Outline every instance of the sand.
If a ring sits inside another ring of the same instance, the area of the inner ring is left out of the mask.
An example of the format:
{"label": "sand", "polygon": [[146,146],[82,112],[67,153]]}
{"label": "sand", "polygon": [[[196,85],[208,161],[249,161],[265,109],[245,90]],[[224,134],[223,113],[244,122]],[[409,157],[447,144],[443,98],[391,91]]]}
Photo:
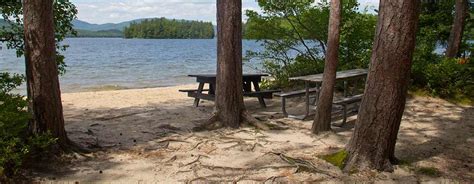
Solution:
{"label": "sand", "polygon": [[[260,183],[335,182],[393,182],[407,183],[430,182],[457,182],[470,183],[474,182],[474,108],[469,106],[459,106],[440,99],[425,97],[412,97],[408,100],[399,135],[395,154],[405,163],[396,167],[393,173],[369,172],[349,175],[320,159],[320,155],[331,153],[344,147],[352,133],[355,116],[351,118],[349,124],[341,128],[333,127],[334,132],[315,136],[310,133],[311,120],[301,121],[282,117],[279,99],[267,100],[268,109],[260,108],[256,99],[245,99],[246,106],[253,115],[266,122],[278,125],[282,130],[263,131],[250,127],[194,132],[195,122],[210,117],[213,110],[213,102],[205,101],[197,109],[192,106],[193,100],[177,90],[195,88],[196,84],[181,86],[147,89],[68,93],[62,95],[68,135],[73,141],[96,151],[86,155],[76,154],[66,155],[63,162],[47,162],[34,169],[29,175],[35,181],[46,182],[71,183],[75,182],[114,183],[178,183],[195,182],[199,183],[220,182]],[[319,170],[307,172],[286,161],[288,157],[304,160]],[[299,111],[303,109],[302,99],[295,99],[290,102],[290,111]],[[436,172],[430,174],[427,170]]]}

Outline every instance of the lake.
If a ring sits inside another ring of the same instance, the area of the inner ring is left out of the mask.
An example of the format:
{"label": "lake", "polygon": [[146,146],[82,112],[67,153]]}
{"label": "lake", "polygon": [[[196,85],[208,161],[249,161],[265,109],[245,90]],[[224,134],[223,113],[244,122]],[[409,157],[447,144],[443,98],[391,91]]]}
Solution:
{"label": "lake", "polygon": [[[215,73],[216,67],[216,39],[191,39],[181,40],[169,39],[165,40],[151,39],[94,38],[93,38],[68,38],[63,43],[70,46],[64,54],[66,57],[67,70],[66,74],[60,77],[62,92],[76,92],[109,89],[140,88],[158,87],[194,83],[193,78],[186,77],[188,74],[205,73]],[[14,50],[7,50],[2,46],[4,49],[0,50],[0,72],[7,72],[24,73],[24,58],[17,58]],[[244,54],[246,50],[257,50],[261,49],[260,45],[256,41],[246,40],[243,43]],[[245,62],[244,67],[244,72],[251,73],[258,72],[254,69],[258,67]],[[21,90],[25,90],[23,85]]]}

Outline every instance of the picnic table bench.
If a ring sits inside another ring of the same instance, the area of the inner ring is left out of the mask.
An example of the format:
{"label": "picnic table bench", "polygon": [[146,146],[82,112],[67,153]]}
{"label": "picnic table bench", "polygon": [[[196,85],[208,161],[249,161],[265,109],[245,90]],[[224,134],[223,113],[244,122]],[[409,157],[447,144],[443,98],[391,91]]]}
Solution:
{"label": "picnic table bench", "polygon": [[[201,99],[214,101],[215,99],[216,74],[194,74],[192,75],[187,75],[190,77],[194,77],[199,84],[198,89],[190,89],[178,90],[181,92],[186,92],[189,97],[195,98],[194,105],[197,108]],[[261,90],[259,84],[261,81],[263,76],[268,76],[268,74],[243,74],[243,95],[247,97],[254,97],[258,98],[261,107],[265,108],[266,106],[264,99],[269,99],[273,97],[273,93],[281,91],[279,90]],[[204,89],[204,85],[208,84],[208,89]],[[202,93],[206,91],[208,93]],[[251,89],[253,85],[253,90]]]}
{"label": "picnic table bench", "polygon": [[[310,111],[310,105],[316,105],[319,99],[320,87],[323,81],[323,73],[319,74],[311,75],[295,77],[290,78],[290,80],[303,81],[305,82],[305,89],[301,90],[284,93],[275,94],[275,96],[282,98],[282,110],[284,115],[288,117],[299,119],[305,119],[312,115]],[[343,121],[345,124],[347,112],[347,105],[360,101],[362,99],[362,95],[358,95],[351,97],[347,96],[347,80],[366,78],[368,71],[367,69],[355,69],[353,70],[340,71],[336,73],[336,81],[344,81],[344,99],[334,101],[333,104],[343,106],[344,117]],[[286,98],[295,97],[297,96],[305,96],[306,109],[304,115],[290,115],[286,110]],[[310,83],[316,83],[316,88],[310,88]],[[312,103],[310,100],[314,99]]]}

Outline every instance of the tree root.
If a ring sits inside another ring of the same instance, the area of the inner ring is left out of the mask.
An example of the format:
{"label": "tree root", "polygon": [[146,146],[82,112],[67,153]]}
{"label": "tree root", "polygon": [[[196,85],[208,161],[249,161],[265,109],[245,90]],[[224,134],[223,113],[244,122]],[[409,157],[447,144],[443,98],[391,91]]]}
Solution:
{"label": "tree root", "polygon": [[91,153],[95,150],[89,149],[78,144],[74,142],[68,138],[67,139],[66,144],[64,145],[59,144],[60,148],[66,153],[77,153],[83,156],[88,157],[85,154]]}
{"label": "tree root", "polygon": [[202,144],[205,144],[211,141],[209,140],[204,140],[206,141],[201,141],[196,144],[189,150],[187,151],[191,151],[197,148]]}
{"label": "tree root", "polygon": [[335,175],[327,171],[326,171],[319,169],[314,165],[311,162],[304,160],[296,158],[289,157],[282,153],[278,153],[270,152],[278,156],[284,161],[296,167],[297,167],[296,173],[302,171],[304,171],[318,173],[324,174],[332,177],[336,177]]}
{"label": "tree root", "polygon": [[203,157],[210,158],[208,156],[202,155],[198,155],[198,157],[193,161],[183,165],[183,166],[180,167],[184,167],[195,163],[200,162],[201,157]]}
{"label": "tree root", "polygon": [[197,126],[193,128],[192,127],[192,131],[198,132],[201,131],[209,131],[218,129],[224,127],[222,123],[218,121],[218,117],[216,113],[213,113],[213,114],[209,119],[203,120],[198,121]]}
{"label": "tree root", "polygon": [[246,111],[245,111],[243,112],[242,113],[242,118],[243,122],[244,122],[249,125],[252,126],[256,127],[257,129],[266,130],[271,130],[270,126],[264,123],[259,121]]}
{"label": "tree root", "polygon": [[265,183],[270,180],[271,180],[271,183],[275,183],[275,180],[279,178],[284,178],[287,176],[273,176],[269,178],[268,178],[264,181],[262,182]]}
{"label": "tree root", "polygon": [[223,170],[240,171],[248,171],[252,170],[256,171],[266,169],[276,169],[289,168],[293,168],[297,167],[292,165],[278,166],[265,166],[254,168],[241,168],[231,167],[219,166],[203,165],[199,165],[202,167],[210,170],[214,170],[218,169]]}
{"label": "tree root", "polygon": [[172,142],[176,142],[191,143],[189,142],[184,140],[178,139],[166,139],[162,140],[156,142],[158,143],[160,143],[169,142],[167,143]]}

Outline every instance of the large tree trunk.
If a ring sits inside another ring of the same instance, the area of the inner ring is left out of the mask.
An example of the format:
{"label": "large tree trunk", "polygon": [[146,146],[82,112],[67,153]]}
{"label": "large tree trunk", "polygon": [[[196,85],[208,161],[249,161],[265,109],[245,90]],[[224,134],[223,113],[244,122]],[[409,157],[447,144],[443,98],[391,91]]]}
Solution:
{"label": "large tree trunk", "polygon": [[455,16],[453,21],[453,25],[448,42],[448,47],[446,51],[446,56],[450,58],[454,58],[454,57],[458,56],[462,40],[463,32],[465,25],[466,20],[468,13],[468,4],[467,0],[456,0],[455,5]]}
{"label": "large tree trunk", "polygon": [[413,53],[415,45],[415,37],[418,21],[420,0],[383,0],[380,2],[378,22],[369,72],[364,95],[353,135],[349,143],[346,148],[349,154],[346,163],[345,170],[348,171],[355,169],[361,170],[370,169],[375,169],[385,171],[393,171],[391,161],[395,160],[394,153],[397,136],[405,104]]}
{"label": "large tree trunk", "polygon": [[30,108],[33,118],[30,124],[30,130],[34,133],[40,133],[51,132],[53,136],[57,138],[60,145],[65,145],[68,141],[64,127],[63,109],[62,108],[58,75],[58,67],[55,58],[56,54],[53,9],[53,0],[23,0],[24,20],[25,50],[28,97],[30,104]]}
{"label": "large tree trunk", "polygon": [[217,0],[217,40],[218,44],[217,53],[217,73],[216,96],[216,116],[218,121],[219,121],[228,127],[238,128],[243,120],[242,116],[245,109],[243,100],[242,61],[242,5],[241,0]]}
{"label": "large tree trunk", "polygon": [[336,74],[338,62],[338,54],[340,35],[341,13],[341,4],[340,0],[331,0],[331,4],[330,17],[328,31],[328,45],[326,57],[325,61],[325,65],[323,77],[322,89],[320,95],[315,117],[312,128],[313,133],[317,134],[323,131],[331,131],[331,117],[332,105],[334,90],[336,79]]}

